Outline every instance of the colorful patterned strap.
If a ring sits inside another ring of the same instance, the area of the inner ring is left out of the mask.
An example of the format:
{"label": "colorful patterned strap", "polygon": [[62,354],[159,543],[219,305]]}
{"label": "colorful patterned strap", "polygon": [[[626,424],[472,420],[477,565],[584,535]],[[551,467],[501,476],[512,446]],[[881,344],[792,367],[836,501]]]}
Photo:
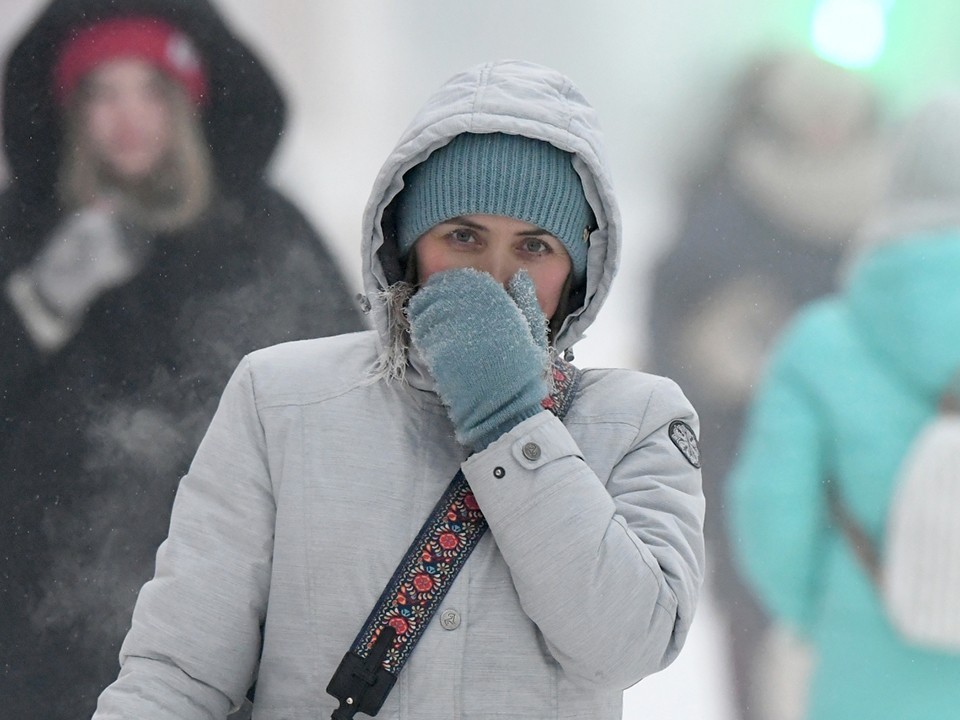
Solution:
{"label": "colorful patterned strap", "polygon": [[[445,492],[433,509],[401,561],[327,687],[327,692],[340,700],[340,706],[332,715],[333,720],[349,720],[357,711],[373,716],[379,711],[398,675],[462,567],[486,530],[488,525],[462,472],[458,471]],[[542,405],[562,419],[572,404],[582,372],[561,358],[556,358],[552,363],[553,389]]]}

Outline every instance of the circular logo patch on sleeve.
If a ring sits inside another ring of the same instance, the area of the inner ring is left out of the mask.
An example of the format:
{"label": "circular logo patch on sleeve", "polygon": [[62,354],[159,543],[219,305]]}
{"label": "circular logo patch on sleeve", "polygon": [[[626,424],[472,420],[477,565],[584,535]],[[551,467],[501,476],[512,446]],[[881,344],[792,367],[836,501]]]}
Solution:
{"label": "circular logo patch on sleeve", "polygon": [[695,434],[691,427],[685,422],[678,420],[674,420],[669,427],[669,436],[671,440],[688,462],[694,467],[699,469],[701,466],[699,445]]}

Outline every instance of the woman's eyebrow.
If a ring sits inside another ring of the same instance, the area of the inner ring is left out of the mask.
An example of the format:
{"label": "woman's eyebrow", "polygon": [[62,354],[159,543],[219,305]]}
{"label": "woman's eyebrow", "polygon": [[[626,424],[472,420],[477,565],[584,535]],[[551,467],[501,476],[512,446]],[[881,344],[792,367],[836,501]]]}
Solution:
{"label": "woman's eyebrow", "polygon": [[488,231],[488,228],[481,224],[477,223],[462,216],[457,216],[444,221],[442,224],[447,225],[462,225],[477,230]]}
{"label": "woman's eyebrow", "polygon": [[536,227],[529,230],[523,230],[516,233],[517,235],[524,236],[534,236],[549,235],[552,237],[556,237],[547,230],[539,227]]}
{"label": "woman's eyebrow", "polygon": [[[488,232],[488,228],[482,224],[476,222],[464,216],[457,216],[444,221],[442,225],[455,225],[462,226],[481,231]],[[528,230],[522,230],[515,233],[517,235],[526,237],[548,235],[555,237],[549,231],[539,227],[534,227]]]}

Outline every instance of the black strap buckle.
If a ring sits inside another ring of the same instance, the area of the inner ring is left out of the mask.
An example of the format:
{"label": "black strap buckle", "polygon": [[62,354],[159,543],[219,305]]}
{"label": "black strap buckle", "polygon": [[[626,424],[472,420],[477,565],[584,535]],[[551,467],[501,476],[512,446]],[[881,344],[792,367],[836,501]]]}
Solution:
{"label": "black strap buckle", "polygon": [[381,630],[376,641],[365,658],[352,651],[347,652],[327,686],[326,692],[340,701],[340,705],[332,714],[332,720],[351,720],[358,711],[372,717],[376,715],[396,681],[397,676],[384,669],[382,663],[396,636],[394,628],[387,626]]}

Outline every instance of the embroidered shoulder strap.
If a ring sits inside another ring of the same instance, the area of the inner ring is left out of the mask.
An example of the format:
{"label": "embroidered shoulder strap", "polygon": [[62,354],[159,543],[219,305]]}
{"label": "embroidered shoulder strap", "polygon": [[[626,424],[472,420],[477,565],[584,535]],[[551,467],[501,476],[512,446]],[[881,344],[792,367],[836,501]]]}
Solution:
{"label": "embroidered shoulder strap", "polygon": [[[463,565],[487,529],[487,523],[462,472],[458,471],[410,546],[325,690],[339,700],[340,705],[333,713],[332,720],[350,720],[358,712],[373,716],[379,711],[404,665]],[[552,365],[553,391],[543,402],[544,406],[562,419],[571,406],[580,382],[581,370],[560,358],[555,358]]]}

